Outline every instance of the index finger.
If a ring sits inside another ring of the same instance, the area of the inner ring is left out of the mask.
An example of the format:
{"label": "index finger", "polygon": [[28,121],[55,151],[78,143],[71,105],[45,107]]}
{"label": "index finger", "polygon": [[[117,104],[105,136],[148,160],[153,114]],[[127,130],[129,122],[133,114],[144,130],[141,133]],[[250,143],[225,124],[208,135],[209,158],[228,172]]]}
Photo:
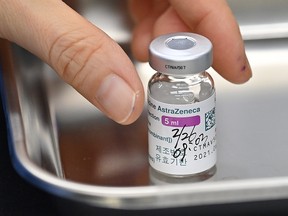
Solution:
{"label": "index finger", "polygon": [[239,27],[226,1],[222,0],[201,0],[203,1],[195,0],[170,0],[170,3],[187,26],[195,32],[203,35],[209,38],[212,42],[214,49],[214,61],[213,66],[216,71],[229,81],[236,83],[242,83],[248,80],[252,74],[248,60],[245,53],[244,44],[240,32]]}

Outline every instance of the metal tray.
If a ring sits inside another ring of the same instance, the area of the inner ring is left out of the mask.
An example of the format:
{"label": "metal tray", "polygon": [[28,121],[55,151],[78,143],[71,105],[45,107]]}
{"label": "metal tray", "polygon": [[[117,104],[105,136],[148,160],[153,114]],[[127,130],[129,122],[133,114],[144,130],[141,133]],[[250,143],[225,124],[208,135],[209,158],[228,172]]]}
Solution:
{"label": "metal tray", "polygon": [[[211,204],[221,204],[284,199],[288,199],[288,143],[287,139],[288,73],[288,38],[267,40],[249,41],[246,44],[248,55],[254,72],[253,77],[246,85],[234,85],[224,80],[211,69],[210,71],[215,80],[217,93],[217,131],[218,157],[216,174],[208,180],[196,182],[163,178],[150,171],[147,161],[147,126],[145,109],[138,121],[128,126],[120,126],[104,116],[73,89],[61,81],[49,67],[28,52],[16,46],[3,43],[2,60],[4,95],[3,99],[7,116],[10,135],[10,151],[15,168],[21,176],[38,187],[55,195],[93,206],[115,209],[159,209],[175,207],[200,206]],[[153,73],[147,64],[135,62],[144,86]],[[129,53],[125,38],[122,43],[125,50]]]}

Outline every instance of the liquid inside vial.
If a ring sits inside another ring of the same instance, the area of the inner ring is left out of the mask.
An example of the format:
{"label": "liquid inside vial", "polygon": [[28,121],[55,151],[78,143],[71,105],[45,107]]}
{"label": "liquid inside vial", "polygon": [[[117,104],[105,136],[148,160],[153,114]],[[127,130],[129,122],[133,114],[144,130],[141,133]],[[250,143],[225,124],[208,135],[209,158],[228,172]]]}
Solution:
{"label": "liquid inside vial", "polygon": [[214,90],[214,85],[213,81],[210,76],[207,72],[203,72],[199,75],[195,76],[181,76],[177,77],[163,74],[158,72],[152,77],[149,83],[148,88],[148,93],[155,99],[162,102],[172,104],[187,104],[202,101],[208,98],[213,94]]}

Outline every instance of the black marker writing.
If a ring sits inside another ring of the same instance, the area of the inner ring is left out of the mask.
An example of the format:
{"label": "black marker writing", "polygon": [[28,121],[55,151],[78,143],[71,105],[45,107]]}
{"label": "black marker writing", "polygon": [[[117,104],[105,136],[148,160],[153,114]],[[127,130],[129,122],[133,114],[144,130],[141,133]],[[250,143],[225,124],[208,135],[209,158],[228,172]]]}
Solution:
{"label": "black marker writing", "polygon": [[181,161],[183,162],[186,156],[186,154],[187,148],[190,152],[192,148],[191,148],[187,145],[195,145],[204,144],[207,142],[208,136],[203,134],[204,133],[199,134],[199,135],[194,131],[196,126],[193,126],[190,132],[186,132],[186,125],[185,125],[180,129],[176,128],[171,131],[175,134],[171,137],[176,138],[176,143],[175,143],[173,156],[174,158],[178,158],[181,154],[182,153],[182,156]]}

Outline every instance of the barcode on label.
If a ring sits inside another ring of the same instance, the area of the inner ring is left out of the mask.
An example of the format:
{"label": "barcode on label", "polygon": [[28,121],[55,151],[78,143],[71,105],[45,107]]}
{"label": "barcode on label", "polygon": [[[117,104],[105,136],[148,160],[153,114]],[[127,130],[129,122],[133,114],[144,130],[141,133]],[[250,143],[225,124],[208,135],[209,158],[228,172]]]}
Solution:
{"label": "barcode on label", "polygon": [[213,109],[205,113],[205,130],[207,131],[212,128],[215,124],[216,123],[215,112],[215,106]]}

